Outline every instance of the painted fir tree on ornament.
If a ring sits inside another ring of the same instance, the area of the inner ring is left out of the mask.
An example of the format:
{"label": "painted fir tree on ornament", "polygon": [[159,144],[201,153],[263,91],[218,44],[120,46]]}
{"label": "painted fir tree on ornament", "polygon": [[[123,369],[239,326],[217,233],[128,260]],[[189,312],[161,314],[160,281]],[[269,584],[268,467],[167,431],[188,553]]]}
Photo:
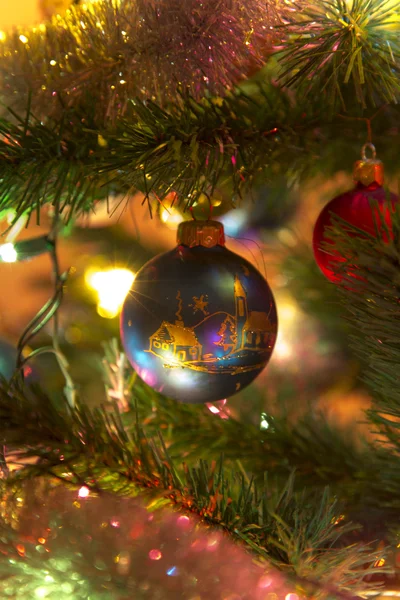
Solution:
{"label": "painted fir tree on ornament", "polygon": [[[376,159],[376,151],[374,146],[368,143],[362,147],[362,158],[355,163],[353,174],[356,187],[352,190],[336,197],[327,204],[319,215],[315,225],[313,237],[313,248],[316,261],[323,274],[331,281],[338,283],[343,279],[338,267],[345,260],[335,248],[335,244],[330,235],[329,228],[333,226],[332,217],[336,215],[360,231],[347,231],[350,236],[362,236],[364,231],[367,235],[376,237],[377,233],[388,231],[392,235],[391,211],[399,201],[398,196],[383,187],[384,179],[384,172],[383,163]],[[372,158],[367,158],[366,151],[369,147],[372,151]]]}
{"label": "painted fir tree on ornament", "polygon": [[193,221],[180,224],[178,231],[178,244],[176,248],[149,261],[138,273],[130,293],[126,299],[121,318],[121,335],[128,358],[140,377],[156,390],[179,401],[191,403],[213,402],[226,398],[250,384],[266,365],[271,355],[277,337],[277,318],[275,302],[267,282],[248,261],[226,249],[222,224],[210,221],[205,222]]}

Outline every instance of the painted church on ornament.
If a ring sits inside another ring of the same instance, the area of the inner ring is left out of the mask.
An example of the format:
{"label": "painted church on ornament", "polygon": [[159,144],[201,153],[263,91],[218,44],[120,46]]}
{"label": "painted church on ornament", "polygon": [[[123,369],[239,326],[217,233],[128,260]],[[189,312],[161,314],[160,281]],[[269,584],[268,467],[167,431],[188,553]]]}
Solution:
{"label": "painted church on ornament", "polygon": [[[227,314],[231,324],[231,330],[234,335],[235,343],[224,345],[228,350],[222,358],[230,356],[243,351],[262,352],[268,349],[270,345],[272,328],[266,312],[249,311],[246,292],[237,274],[234,281],[235,316]],[[148,351],[163,358],[176,361],[180,363],[187,363],[203,361],[212,362],[218,360],[218,356],[203,355],[203,347],[199,341],[195,331],[198,326],[192,327],[185,327],[183,320],[178,320],[173,323],[164,321],[156,332],[149,338],[150,346]]]}

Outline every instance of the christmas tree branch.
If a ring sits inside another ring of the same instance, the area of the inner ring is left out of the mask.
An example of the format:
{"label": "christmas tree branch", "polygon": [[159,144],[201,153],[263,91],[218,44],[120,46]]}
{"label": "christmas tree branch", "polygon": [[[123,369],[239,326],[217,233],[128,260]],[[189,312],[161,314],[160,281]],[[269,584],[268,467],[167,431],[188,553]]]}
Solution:
{"label": "christmas tree branch", "polygon": [[[353,333],[351,337],[351,342],[355,351],[369,367],[365,377],[367,383],[373,391],[375,401],[370,417],[390,442],[393,451],[397,452],[400,448],[400,440],[397,422],[400,416],[400,394],[397,383],[400,354],[400,322],[398,309],[400,290],[400,214],[397,206],[391,206],[390,211],[390,225],[376,208],[376,237],[368,234],[361,235],[357,229],[336,218],[332,230],[332,238],[340,252],[347,259],[340,268],[346,278],[341,291],[344,297],[344,306],[348,314]],[[397,476],[393,481],[399,481]]]}
{"label": "christmas tree branch", "polygon": [[[132,102],[124,119],[118,120],[112,130],[98,129],[91,111],[66,110],[58,121],[40,122],[29,113],[23,119],[12,113],[13,121],[0,120],[0,205],[0,209],[14,209],[17,218],[26,212],[39,215],[39,209],[46,202],[58,203],[65,219],[82,210],[89,210],[94,201],[111,193],[127,193],[140,190],[147,198],[151,195],[162,198],[171,191],[177,192],[179,203],[191,205],[203,191],[210,195],[219,186],[224,186],[239,196],[262,174],[264,182],[274,178],[281,172],[296,178],[315,173],[323,166],[325,174],[349,166],[344,162],[353,144],[354,156],[358,156],[360,141],[365,139],[364,126],[359,139],[360,123],[354,120],[353,130],[345,129],[341,121],[339,138],[337,124],[324,125],[317,118],[312,105],[307,101],[307,108],[271,82],[251,85],[246,92],[239,90],[223,99],[214,99],[197,102],[191,97],[182,97],[182,105],[162,109],[154,103]],[[398,131],[394,126],[398,109],[383,110],[374,123],[384,136],[391,129],[392,140],[390,145],[386,139],[379,148],[388,168],[397,167],[395,150],[398,143]]]}
{"label": "christmas tree branch", "polygon": [[162,431],[169,453],[174,460],[184,459],[191,461],[201,458],[217,460],[222,453],[226,462],[234,468],[238,466],[251,472],[256,481],[262,481],[265,472],[273,472],[276,479],[284,483],[292,471],[296,469],[296,484],[299,488],[306,486],[320,488],[329,484],[334,492],[339,494],[343,503],[378,508],[384,502],[397,505],[397,500],[381,486],[380,475],[382,464],[391,458],[374,444],[363,440],[355,442],[352,435],[327,423],[323,416],[310,411],[294,424],[289,424],[285,416],[264,417],[264,427],[256,426],[251,423],[237,421],[234,417],[220,418],[225,409],[214,406],[216,414],[206,407],[177,402],[158,394],[141,381],[131,369],[123,352],[119,351],[117,341],[105,345],[104,373],[106,386],[110,400],[117,401],[123,412],[121,418],[127,431],[131,431],[135,424],[137,414],[148,436],[153,437]]}
{"label": "christmas tree branch", "polygon": [[389,213],[384,217],[381,209],[373,205],[375,220],[375,235],[363,231],[335,216],[329,237],[333,242],[336,250],[345,260],[337,266],[344,281],[340,287],[344,306],[352,332],[350,342],[355,352],[365,364],[363,378],[374,394],[374,403],[368,414],[369,421],[380,436],[377,443],[377,459],[380,464],[379,485],[385,492],[382,497],[377,487],[373,492],[376,498],[381,497],[383,507],[387,513],[394,507],[390,498],[398,497],[400,492],[400,475],[399,462],[400,440],[399,432],[400,400],[398,385],[400,330],[399,312],[400,278],[400,213],[397,205],[389,205]]}
{"label": "christmas tree branch", "polygon": [[226,462],[234,468],[241,467],[251,472],[256,482],[262,482],[265,472],[273,473],[277,481],[284,482],[294,468],[296,472],[296,488],[309,487],[315,489],[330,485],[332,491],[340,497],[344,507],[353,507],[355,520],[357,520],[357,512],[368,507],[377,511],[384,505],[388,508],[387,519],[399,509],[398,494],[392,494],[392,485],[383,485],[383,479],[388,479],[389,464],[395,464],[395,456],[371,442],[364,441],[355,442],[352,434],[329,425],[323,417],[310,412],[293,425],[288,424],[286,417],[269,418],[269,428],[265,429],[231,418],[223,420],[205,408],[188,404],[181,404],[161,396],[135,380],[134,388],[126,386],[126,397],[132,408],[121,416],[127,432],[132,429],[136,412],[149,436],[154,436],[161,430],[168,447],[168,452],[174,460],[184,459],[190,461],[197,460],[201,457],[216,461],[222,452]]}
{"label": "christmas tree branch", "polygon": [[196,466],[188,464],[182,468],[173,460],[162,439],[149,439],[138,423],[133,432],[127,432],[117,412],[107,414],[100,410],[91,411],[78,403],[74,411],[67,405],[60,410],[47,398],[38,392],[29,392],[29,400],[21,393],[11,389],[4,384],[0,392],[0,406],[1,438],[9,448],[19,448],[19,463],[31,462],[13,476],[18,480],[34,476],[44,475],[56,477],[67,484],[80,485],[84,484],[95,492],[110,491],[120,494],[134,494],[141,490],[153,499],[153,506],[172,504],[181,510],[198,514],[207,523],[220,527],[244,543],[261,558],[306,580],[319,581],[318,586],[323,589],[324,583],[346,591],[351,582],[359,591],[370,586],[363,578],[373,567],[377,557],[368,546],[350,544],[341,549],[336,548],[338,540],[352,531],[353,526],[341,523],[340,510],[329,493],[294,492],[292,478],[283,491],[277,495],[274,486],[265,479],[259,482],[235,473],[224,465],[222,460],[212,463],[202,461]]}
{"label": "christmas tree branch", "polygon": [[302,20],[288,25],[285,32],[289,33],[282,55],[283,72],[282,77],[287,85],[307,81],[306,93],[311,95],[315,93],[321,94],[330,112],[353,105],[355,97],[361,106],[378,106],[388,103],[398,103],[400,98],[399,74],[400,70],[400,45],[399,41],[400,21],[400,10],[397,3],[387,0],[353,0],[310,0],[302,10]]}

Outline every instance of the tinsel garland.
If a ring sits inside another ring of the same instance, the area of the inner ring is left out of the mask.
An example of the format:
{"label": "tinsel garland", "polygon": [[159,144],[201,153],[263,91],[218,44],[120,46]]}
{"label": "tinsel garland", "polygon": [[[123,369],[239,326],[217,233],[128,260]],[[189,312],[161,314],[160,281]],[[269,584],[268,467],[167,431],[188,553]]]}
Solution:
{"label": "tinsel garland", "polygon": [[140,97],[164,104],[168,101],[176,102],[177,90],[191,93],[196,99],[208,94],[221,94],[262,65],[277,36],[274,26],[280,22],[280,11],[285,13],[291,8],[286,4],[273,0],[267,3],[262,0],[188,0],[162,0],[157,2],[146,0],[101,0],[95,3],[72,6],[63,17],[58,16],[52,22],[29,31],[16,30],[7,34],[0,48],[0,72],[2,79],[3,99],[18,109],[26,106],[28,90],[32,93],[33,111],[36,116],[54,114],[63,110],[63,105],[75,106],[84,101],[85,95],[90,90],[90,104],[95,105],[98,116],[108,119],[124,112],[129,98]]}
{"label": "tinsel garland", "polygon": [[104,600],[143,599],[160,600],[203,597],[212,600],[223,598],[235,598],[263,600],[267,593],[279,594],[282,599],[289,593],[292,600],[298,600],[296,585],[266,562],[255,564],[252,556],[222,533],[211,530],[194,517],[170,510],[157,508],[162,502],[146,503],[139,499],[92,494],[84,485],[79,489],[73,490],[41,480],[15,487],[14,495],[8,491],[7,514],[14,518],[0,521],[0,598],[62,600],[94,598]]}

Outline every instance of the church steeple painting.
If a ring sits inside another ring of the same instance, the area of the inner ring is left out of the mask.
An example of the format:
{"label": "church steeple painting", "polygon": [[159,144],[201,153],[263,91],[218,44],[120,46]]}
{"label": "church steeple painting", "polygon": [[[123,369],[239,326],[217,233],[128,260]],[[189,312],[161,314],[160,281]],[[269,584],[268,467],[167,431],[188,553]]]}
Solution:
{"label": "church steeple painting", "polygon": [[239,275],[235,275],[234,286],[235,305],[236,313],[236,327],[237,333],[236,348],[242,348],[243,344],[243,329],[248,317],[247,296],[242,284],[238,276]]}
{"label": "church steeple painting", "polygon": [[[233,285],[235,312],[234,316],[224,311],[211,312],[203,311],[204,317],[200,322],[191,327],[186,327],[183,316],[183,300],[179,290],[177,294],[178,306],[177,319],[174,324],[164,321],[158,329],[149,339],[149,347],[148,351],[165,360],[165,367],[183,366],[190,369],[208,372],[225,372],[235,374],[240,367],[237,366],[237,359],[256,354],[262,355],[271,349],[275,339],[274,328],[270,321],[266,312],[249,310],[246,291],[240,277],[236,274]],[[247,369],[259,369],[259,364],[254,364]],[[208,302],[210,309],[213,302]],[[187,306],[193,307],[191,303]]]}

